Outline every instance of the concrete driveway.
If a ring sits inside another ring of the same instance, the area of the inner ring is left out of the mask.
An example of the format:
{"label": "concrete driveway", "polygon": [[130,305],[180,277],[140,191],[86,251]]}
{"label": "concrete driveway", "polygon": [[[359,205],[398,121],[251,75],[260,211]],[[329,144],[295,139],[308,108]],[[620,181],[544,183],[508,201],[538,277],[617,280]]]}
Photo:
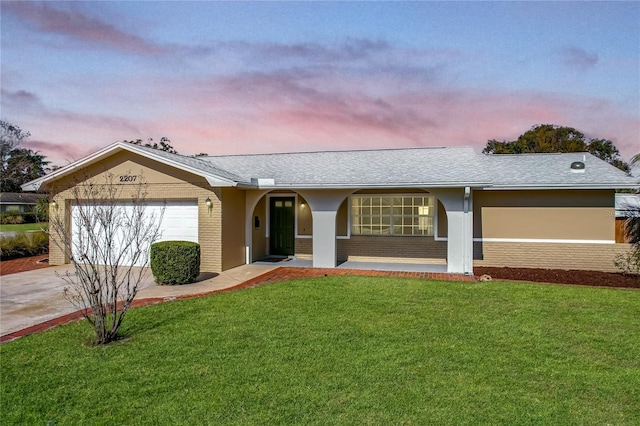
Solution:
{"label": "concrete driveway", "polygon": [[[66,284],[56,273],[63,274],[67,271],[74,271],[70,265],[64,265],[7,275],[0,277],[0,336],[70,313],[74,312],[78,309],[63,297],[63,291]],[[143,284],[143,288],[155,285],[150,275]]]}
{"label": "concrete driveway", "polygon": [[[77,311],[75,307],[63,297],[63,291],[66,284],[56,273],[63,274],[67,271],[73,271],[72,265],[61,265],[47,268],[1,276],[0,281],[0,337],[7,334]],[[142,285],[136,299],[152,298],[171,298],[183,295],[200,294],[235,286],[264,273],[274,269],[278,266],[266,265],[244,265],[224,272],[220,274],[202,274],[197,282],[192,284],[175,286],[156,286],[150,271]]]}

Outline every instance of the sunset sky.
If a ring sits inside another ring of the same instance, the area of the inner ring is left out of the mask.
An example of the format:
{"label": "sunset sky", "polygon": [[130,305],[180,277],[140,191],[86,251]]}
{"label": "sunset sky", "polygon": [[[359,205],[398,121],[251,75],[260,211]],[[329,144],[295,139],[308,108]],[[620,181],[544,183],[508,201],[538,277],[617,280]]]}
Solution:
{"label": "sunset sky", "polygon": [[168,137],[180,154],[224,154],[466,145],[481,150],[488,139],[512,140],[535,124],[549,123],[574,127],[590,137],[612,139],[626,161],[640,150],[640,2],[392,2],[323,3],[149,2],[1,2],[1,118],[32,133],[26,146],[45,154],[55,165],[63,165],[118,140]]}

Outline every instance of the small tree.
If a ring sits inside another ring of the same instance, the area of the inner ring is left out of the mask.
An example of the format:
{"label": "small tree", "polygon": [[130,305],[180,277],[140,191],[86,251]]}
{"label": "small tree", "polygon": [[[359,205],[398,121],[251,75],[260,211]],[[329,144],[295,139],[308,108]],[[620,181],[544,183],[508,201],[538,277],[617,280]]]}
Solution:
{"label": "small tree", "polygon": [[[120,326],[143,281],[148,274],[149,252],[151,244],[160,237],[160,225],[164,211],[164,206],[159,212],[148,213],[146,200],[147,192],[144,180],[128,185],[117,184],[114,174],[104,174],[104,183],[87,180],[70,188],[72,202],[71,211],[65,214],[57,214],[54,208],[50,215],[49,232],[54,243],[67,254],[74,269],[74,273],[68,272],[59,275],[67,285],[64,290],[65,298],[80,310],[95,331],[97,344],[105,344],[118,339]],[[123,200],[131,201],[126,206]],[[70,230],[69,217],[73,225]]]}

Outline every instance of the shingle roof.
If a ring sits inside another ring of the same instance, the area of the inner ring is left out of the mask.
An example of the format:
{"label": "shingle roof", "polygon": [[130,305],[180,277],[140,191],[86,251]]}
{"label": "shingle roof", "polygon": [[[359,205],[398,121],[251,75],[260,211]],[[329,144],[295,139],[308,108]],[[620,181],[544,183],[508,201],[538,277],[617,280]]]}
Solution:
{"label": "shingle roof", "polygon": [[[638,182],[618,169],[588,153],[497,155],[478,154],[470,147],[444,147],[343,151],[191,157],[174,154],[159,150],[121,142],[117,142],[89,156],[51,174],[23,185],[24,190],[37,190],[46,182],[52,181],[89,163],[99,161],[117,150],[126,149],[184,170],[201,175],[213,186],[236,186],[276,188],[427,187],[442,187],[531,188],[630,188],[638,186]],[[586,167],[582,173],[571,172],[570,164],[577,161],[583,161]]]}
{"label": "shingle roof", "polygon": [[47,196],[43,194],[25,193],[0,193],[0,204],[36,204],[39,199]]}
{"label": "shingle roof", "polygon": [[[492,185],[496,187],[593,187],[602,186],[615,187],[620,184],[631,185],[638,182],[622,171],[589,153],[545,153],[543,154],[494,155],[483,155],[486,166],[490,173]],[[583,173],[572,171],[570,167],[573,162],[583,162],[585,166]]]}
{"label": "shingle roof", "polygon": [[[229,171],[217,167],[211,162],[203,160],[202,157],[195,157],[179,155],[156,149],[138,145],[132,145],[138,151],[145,151],[149,153],[149,155],[164,158],[171,162],[178,163],[186,167],[197,169],[203,172],[217,176],[228,180],[242,183],[245,182],[241,176]],[[248,183],[250,179],[246,181]]]}
{"label": "shingle roof", "polygon": [[402,149],[346,151],[222,156],[208,157],[202,158],[218,168],[232,171],[246,180],[258,178],[273,179],[276,186],[319,187],[358,186],[454,186],[483,185],[489,182],[484,165],[471,148],[463,147],[453,148],[426,148]]}
{"label": "shingle roof", "polygon": [[[364,187],[387,186],[466,186],[502,188],[571,187],[613,188],[634,186],[638,183],[622,171],[588,153],[568,153],[501,155],[490,155],[478,154],[470,147],[449,147],[445,148],[423,148],[272,154],[216,156],[202,158],[219,169],[231,171],[246,181],[258,178],[273,179],[273,187],[329,187],[352,186]],[[585,162],[584,171],[577,173],[571,170],[571,164],[576,161]]]}

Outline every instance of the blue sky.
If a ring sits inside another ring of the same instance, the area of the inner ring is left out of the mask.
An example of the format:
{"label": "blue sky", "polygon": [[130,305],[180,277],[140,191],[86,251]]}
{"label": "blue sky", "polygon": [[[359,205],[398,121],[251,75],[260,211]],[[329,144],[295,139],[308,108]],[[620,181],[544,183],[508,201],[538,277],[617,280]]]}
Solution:
{"label": "blue sky", "polygon": [[488,139],[513,139],[536,124],[548,123],[575,127],[590,137],[612,139],[626,160],[640,151],[640,2],[246,2],[1,2],[1,117],[31,132],[28,146],[45,154],[60,166],[118,140],[169,137],[179,152],[217,154],[404,147],[470,145],[480,150]]}

